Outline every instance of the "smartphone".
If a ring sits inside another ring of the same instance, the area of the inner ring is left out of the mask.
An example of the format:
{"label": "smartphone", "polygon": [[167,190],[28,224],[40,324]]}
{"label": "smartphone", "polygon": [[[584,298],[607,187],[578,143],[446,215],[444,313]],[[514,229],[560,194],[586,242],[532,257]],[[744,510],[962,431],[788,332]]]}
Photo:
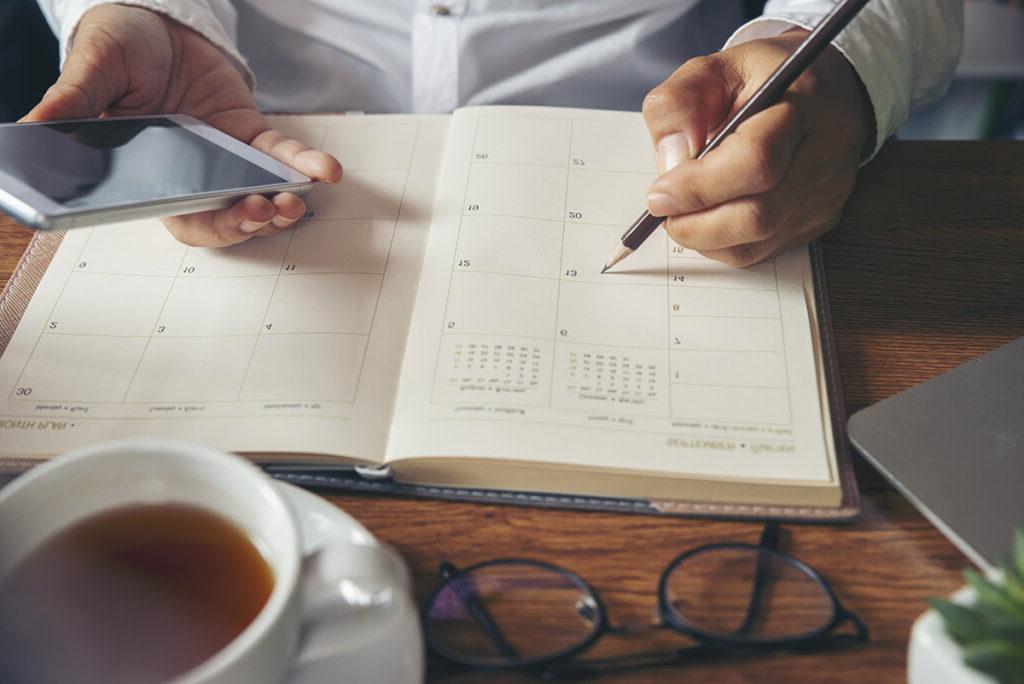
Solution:
{"label": "smartphone", "polygon": [[175,215],[228,207],[247,194],[271,195],[285,190],[303,196],[312,189],[312,180],[286,165],[196,119],[181,115],[146,116],[0,125],[0,209],[22,224],[41,229],[62,229],[142,218]]}

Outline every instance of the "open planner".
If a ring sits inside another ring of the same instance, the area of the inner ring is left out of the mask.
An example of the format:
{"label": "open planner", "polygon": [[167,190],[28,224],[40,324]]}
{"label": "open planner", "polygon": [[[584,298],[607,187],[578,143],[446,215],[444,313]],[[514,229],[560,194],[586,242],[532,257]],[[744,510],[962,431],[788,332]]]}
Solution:
{"label": "open planner", "polygon": [[340,185],[319,185],[307,199],[308,215],[295,230],[220,250],[187,247],[171,238],[158,221],[137,221],[36,237],[0,303],[6,348],[0,361],[0,456],[11,462],[44,458],[87,443],[128,436],[179,437],[295,467],[293,482],[457,498],[674,513],[844,520],[856,513],[857,497],[842,443],[827,316],[814,249],[804,248],[740,271],[673,244],[660,229],[632,257],[604,275],[599,270],[623,231],[643,208],[647,188],[657,175],[649,135],[638,113],[500,106],[459,109],[453,115],[273,116],[279,130],[338,156],[346,170]]}

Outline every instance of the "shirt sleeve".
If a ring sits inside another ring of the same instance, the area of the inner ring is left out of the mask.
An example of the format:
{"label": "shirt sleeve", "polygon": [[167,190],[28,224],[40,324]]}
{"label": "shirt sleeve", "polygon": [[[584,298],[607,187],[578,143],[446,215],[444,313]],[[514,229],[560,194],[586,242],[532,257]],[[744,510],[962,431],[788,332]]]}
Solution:
{"label": "shirt sleeve", "polygon": [[252,71],[236,47],[237,14],[230,0],[37,0],[42,12],[59,41],[60,53],[60,63],[63,64],[76,29],[83,14],[95,6],[109,2],[148,9],[162,14],[192,29],[206,38],[232,61],[243,75],[251,88],[255,82]]}
{"label": "shirt sleeve", "polygon": [[[963,0],[871,0],[833,42],[850,63],[865,86],[874,111],[877,135],[871,157],[877,152],[887,137],[897,130],[907,117],[912,107],[926,104],[944,93],[959,61],[963,40]],[[727,47],[754,39],[770,37],[796,26],[810,30],[834,7],[838,0],[770,0],[765,7],[764,15],[742,26],[726,43]]]}

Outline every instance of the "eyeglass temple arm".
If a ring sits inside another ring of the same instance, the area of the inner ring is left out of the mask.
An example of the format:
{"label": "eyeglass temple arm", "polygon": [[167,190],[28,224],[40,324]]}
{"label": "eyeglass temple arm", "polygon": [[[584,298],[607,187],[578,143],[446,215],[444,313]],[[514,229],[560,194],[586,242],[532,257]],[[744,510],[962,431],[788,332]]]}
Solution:
{"label": "eyeglass temple arm", "polygon": [[[765,591],[767,584],[767,578],[770,559],[766,554],[759,554],[750,599],[744,621],[735,633],[739,635],[745,635],[752,630],[761,611]],[[777,523],[770,521],[765,524],[758,545],[761,548],[774,551],[778,549],[779,535],[779,527]]]}
{"label": "eyeglass temple arm", "polygon": [[[468,590],[465,586],[457,582],[452,584],[451,580],[458,572],[455,566],[446,562],[441,562],[439,572],[442,582],[449,585],[462,603],[473,620],[498,651],[508,659],[520,659],[520,653],[508,640],[487,610],[478,599],[476,592],[472,589]],[[471,576],[467,575],[465,579],[472,581]]]}

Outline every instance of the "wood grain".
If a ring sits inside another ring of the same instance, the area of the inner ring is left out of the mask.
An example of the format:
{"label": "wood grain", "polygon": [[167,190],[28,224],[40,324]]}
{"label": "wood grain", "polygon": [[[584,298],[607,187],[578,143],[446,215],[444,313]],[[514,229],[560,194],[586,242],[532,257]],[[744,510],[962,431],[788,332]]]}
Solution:
{"label": "wood grain", "polygon": [[[1024,335],[1024,144],[899,142],[890,144],[864,171],[839,227],[823,240],[827,273],[847,411],[852,412]],[[562,564],[587,578],[599,591],[616,623],[649,623],[659,571],[681,550],[714,540],[757,540],[757,524],[438,502],[378,496],[330,496],[333,501],[402,553],[413,570],[419,599],[434,586],[437,563],[444,558],[459,565],[502,556],[532,557]],[[929,596],[944,596],[962,584],[960,570],[968,561],[859,458],[857,467],[864,498],[864,515],[850,526],[792,525],[785,527],[784,546],[827,577],[844,603],[863,617],[871,631],[871,644],[844,652],[776,655],[601,677],[602,682],[686,681],[691,682],[905,682],[905,658],[910,626]],[[31,234],[0,217],[0,283],[6,282]],[[606,637],[593,654],[650,650],[654,644],[669,646],[681,643],[683,637],[661,630],[632,638]],[[446,678],[455,681],[536,681],[526,676],[499,677],[470,673]]]}

